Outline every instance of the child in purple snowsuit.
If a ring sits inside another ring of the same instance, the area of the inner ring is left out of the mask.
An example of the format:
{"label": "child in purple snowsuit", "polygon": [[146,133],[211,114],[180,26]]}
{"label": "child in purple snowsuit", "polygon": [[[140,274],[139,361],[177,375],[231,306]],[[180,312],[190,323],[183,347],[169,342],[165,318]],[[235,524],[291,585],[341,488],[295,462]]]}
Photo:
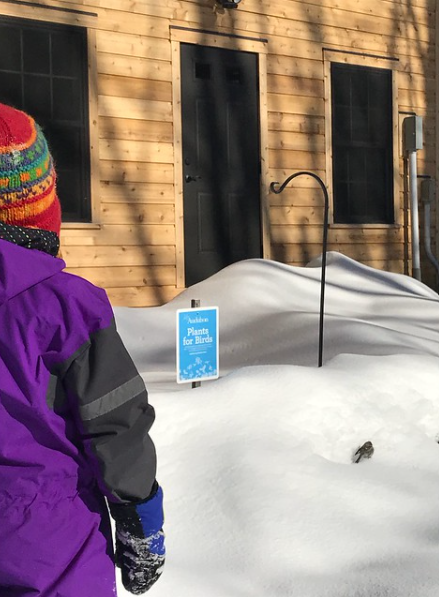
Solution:
{"label": "child in purple snowsuit", "polygon": [[59,246],[60,208],[56,190],[53,162],[41,130],[30,116],[0,103],[0,597],[112,597],[116,595],[114,559],[107,503],[116,525],[116,560],[121,569],[124,586],[135,595],[147,591],[161,574],[165,557],[163,527],[162,492],[156,481],[156,458],[154,446],[148,434],[154,419],[154,409],[149,405],[145,387],[116,330],[113,312],[105,293],[83,279],[64,272],[65,263],[57,257]]}

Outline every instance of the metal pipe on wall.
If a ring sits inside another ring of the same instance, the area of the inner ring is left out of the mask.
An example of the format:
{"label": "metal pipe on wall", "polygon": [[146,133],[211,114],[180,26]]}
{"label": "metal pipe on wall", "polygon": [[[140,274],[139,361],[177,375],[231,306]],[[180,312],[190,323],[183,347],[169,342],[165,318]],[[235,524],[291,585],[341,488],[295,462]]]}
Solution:
{"label": "metal pipe on wall", "polygon": [[422,117],[414,115],[405,118],[403,122],[403,144],[404,152],[408,159],[409,182],[410,202],[411,230],[412,260],[412,276],[416,279],[421,280],[420,248],[419,239],[419,215],[418,196],[417,169],[416,152],[423,148],[423,140]]}
{"label": "metal pipe on wall", "polygon": [[412,275],[416,280],[421,280],[420,244],[419,225],[418,183],[417,178],[417,162],[416,151],[411,151],[409,154],[409,182],[410,198],[411,232],[412,256]]}

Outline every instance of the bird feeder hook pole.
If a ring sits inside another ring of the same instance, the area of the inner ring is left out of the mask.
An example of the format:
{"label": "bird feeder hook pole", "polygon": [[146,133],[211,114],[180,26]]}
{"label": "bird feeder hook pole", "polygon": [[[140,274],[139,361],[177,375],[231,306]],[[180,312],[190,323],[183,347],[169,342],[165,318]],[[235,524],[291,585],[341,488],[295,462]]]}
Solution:
{"label": "bird feeder hook pole", "polygon": [[280,186],[280,182],[272,182],[270,185],[270,191],[276,194],[280,194],[291,180],[301,175],[306,175],[315,179],[319,184],[323,192],[325,205],[324,206],[323,238],[322,245],[322,264],[321,281],[320,304],[319,337],[318,362],[318,367],[322,367],[323,351],[323,339],[324,317],[325,284],[326,278],[326,260],[327,246],[328,224],[329,200],[327,189],[321,178],[312,172],[304,171],[300,171],[290,175]]}

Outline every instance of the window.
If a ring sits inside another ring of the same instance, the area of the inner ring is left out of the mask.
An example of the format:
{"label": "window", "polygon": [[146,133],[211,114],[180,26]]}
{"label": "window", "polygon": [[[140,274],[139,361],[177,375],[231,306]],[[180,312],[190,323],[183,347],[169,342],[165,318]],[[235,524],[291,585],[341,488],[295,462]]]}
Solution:
{"label": "window", "polygon": [[89,222],[91,217],[90,182],[90,151],[88,117],[88,69],[86,28],[4,17],[0,19],[0,101],[24,110],[34,117],[43,129],[56,164],[58,193],[62,204],[63,221]]}
{"label": "window", "polygon": [[387,69],[357,66],[337,63],[331,63],[332,112],[333,192],[334,223],[351,224],[394,224],[393,189],[393,144],[392,71]]}

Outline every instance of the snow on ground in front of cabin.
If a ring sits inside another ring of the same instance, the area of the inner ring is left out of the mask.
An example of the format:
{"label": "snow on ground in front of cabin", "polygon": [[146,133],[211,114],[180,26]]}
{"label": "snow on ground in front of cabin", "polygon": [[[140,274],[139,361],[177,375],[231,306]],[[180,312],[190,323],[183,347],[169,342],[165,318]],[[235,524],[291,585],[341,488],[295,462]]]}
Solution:
{"label": "snow on ground in front of cabin", "polygon": [[[164,488],[167,546],[167,560],[163,576],[148,594],[157,597],[436,597],[439,586],[439,303],[436,293],[412,278],[371,269],[336,253],[327,254],[323,367],[317,368],[321,269],[318,262],[302,269],[270,261],[250,260],[232,265],[160,307],[140,309],[115,308],[118,329],[146,382],[158,417],[152,431],[158,454],[158,479]],[[200,299],[202,306],[219,306],[221,379],[204,383],[197,389],[175,383],[175,310],[190,307],[190,299]],[[353,453],[367,440],[376,448],[371,459],[352,464]],[[119,597],[129,595],[119,584]]]}

